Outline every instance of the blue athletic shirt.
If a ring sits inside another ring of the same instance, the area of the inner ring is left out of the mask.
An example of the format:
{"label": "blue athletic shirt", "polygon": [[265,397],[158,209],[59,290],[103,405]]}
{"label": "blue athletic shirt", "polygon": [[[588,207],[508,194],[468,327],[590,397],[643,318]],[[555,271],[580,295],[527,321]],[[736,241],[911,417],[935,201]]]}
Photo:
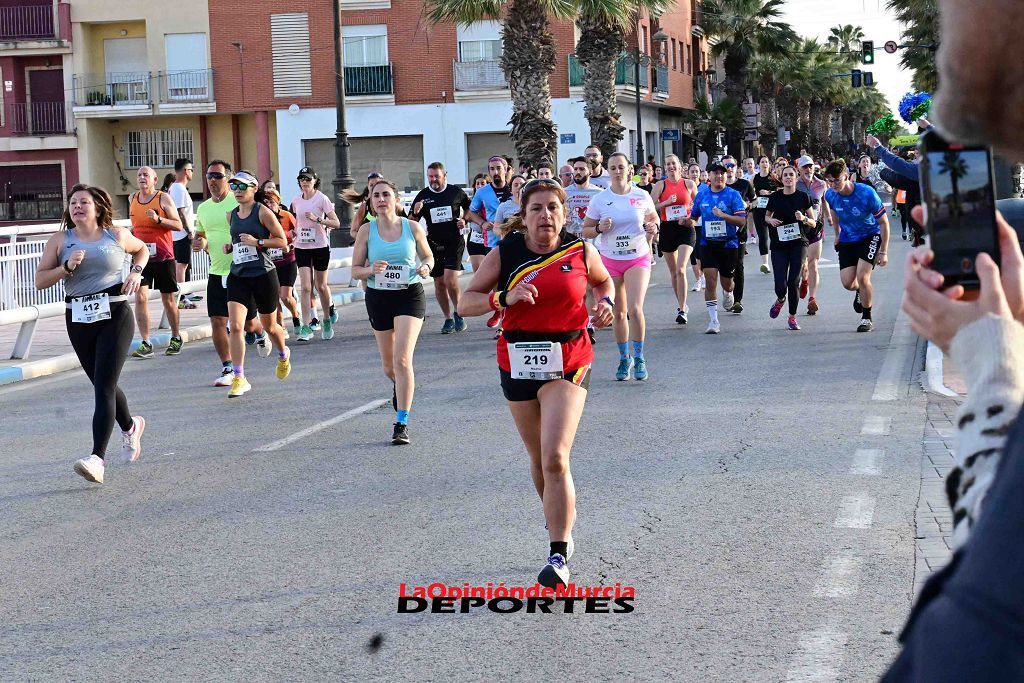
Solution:
{"label": "blue athletic shirt", "polygon": [[839,220],[840,228],[839,242],[845,243],[862,241],[880,233],[882,229],[877,219],[884,215],[886,210],[877,192],[868,185],[856,183],[852,194],[846,197],[830,188],[825,192],[825,199]]}
{"label": "blue athletic shirt", "polygon": [[[739,249],[738,231],[740,228],[716,217],[713,212],[713,208],[719,208],[724,212],[733,216],[746,216],[746,206],[743,197],[734,189],[726,187],[721,192],[714,192],[709,187],[702,187],[694,201],[691,213],[691,218],[694,222],[702,218],[699,230],[701,237],[700,246],[708,246],[709,240],[713,244],[733,249]],[[708,230],[720,230],[721,226],[714,225],[720,221],[724,223],[725,233],[722,237],[708,237]]]}

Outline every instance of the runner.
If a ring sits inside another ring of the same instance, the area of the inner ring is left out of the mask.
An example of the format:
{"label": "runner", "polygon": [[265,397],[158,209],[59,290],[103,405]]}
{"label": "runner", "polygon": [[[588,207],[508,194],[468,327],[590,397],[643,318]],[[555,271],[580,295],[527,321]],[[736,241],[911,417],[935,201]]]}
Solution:
{"label": "runner", "polygon": [[807,194],[795,189],[799,174],[794,167],[787,167],[782,173],[783,189],[773,193],[768,201],[765,221],[770,230],[772,262],[775,270],[775,291],[777,300],[770,310],[770,318],[778,317],[788,297],[789,314],[788,323],[789,330],[800,330],[796,317],[799,300],[798,289],[803,264],[806,257],[807,233],[815,230],[816,220],[811,201]]}
{"label": "runner", "polygon": [[687,217],[698,189],[690,179],[684,177],[682,164],[678,156],[671,154],[665,158],[666,178],[654,185],[652,195],[655,199],[655,205],[660,214],[661,221],[658,237],[658,246],[670,273],[671,284],[677,299],[676,324],[687,324],[688,318],[686,270],[695,241],[695,228],[682,225]]}
{"label": "runner", "polygon": [[149,260],[142,275],[142,281],[136,293],[135,315],[141,342],[131,357],[143,359],[153,358],[154,352],[150,337],[150,315],[148,305],[149,288],[154,287],[160,290],[163,308],[171,329],[171,338],[164,354],[170,356],[180,354],[183,343],[179,330],[178,286],[175,274],[175,260],[172,233],[183,228],[174,202],[171,197],[156,188],[157,175],[150,167],[144,166],[139,169],[137,177],[138,189],[129,199],[129,211],[133,234],[147,245]]}
{"label": "runner", "polygon": [[[695,292],[702,291],[706,285],[706,281],[702,269],[700,259],[700,249],[699,240],[695,236],[696,242],[690,256],[690,262],[694,275],[694,284],[690,291]],[[695,185],[697,190],[692,199],[695,200],[698,193],[707,188],[707,172],[695,163],[691,163],[688,168],[688,172],[690,179]],[[695,232],[699,229],[699,225],[695,225]]]}
{"label": "runner", "polygon": [[[589,205],[584,224],[584,237],[596,238],[594,242],[615,285],[615,307],[614,328],[620,359],[615,377],[619,381],[627,381],[632,367],[634,380],[643,381],[649,377],[644,354],[645,332],[644,302],[651,273],[649,253],[645,235],[657,231],[658,215],[650,195],[631,185],[632,166],[624,153],[616,152],[609,159],[610,187],[595,196]],[[632,339],[632,358],[627,344]]]}
{"label": "runner", "polygon": [[554,179],[554,166],[548,162],[542,162],[536,166],[536,175],[537,179]]}
{"label": "runner", "polygon": [[290,351],[285,344],[283,328],[277,324],[279,285],[276,270],[268,249],[284,249],[289,245],[283,229],[271,210],[255,200],[259,180],[251,173],[241,169],[230,179],[229,186],[238,204],[229,215],[231,243],[223,246],[224,253],[231,255],[232,261],[227,279],[227,294],[230,325],[230,344],[233,363],[233,378],[229,398],[239,397],[252,389],[244,373],[245,345],[243,335],[246,317],[251,309],[257,309],[263,329],[278,351],[276,375],[279,380],[285,380],[291,372]]}
{"label": "runner", "polygon": [[486,258],[459,305],[463,315],[483,315],[495,310],[503,310],[505,329],[497,349],[502,389],[531,461],[531,476],[543,505],[550,543],[547,562],[538,575],[538,582],[547,587],[569,584],[568,562],[574,552],[571,529],[575,520],[575,490],[568,459],[587,395],[593,351],[583,331],[589,318],[584,296],[590,284],[598,301],[590,312],[597,326],[607,326],[613,314],[612,283],[598,254],[583,241],[563,230],[566,213],[564,190],[554,182],[536,180],[525,185],[522,200],[526,216],[511,220],[515,229],[521,221],[526,232],[513,232]]}
{"label": "runner", "polygon": [[754,176],[752,181],[756,197],[754,202],[753,217],[755,228],[757,233],[759,250],[762,258],[761,272],[767,274],[771,272],[768,259],[769,245],[766,220],[766,208],[770,197],[773,193],[782,188],[782,184],[779,180],[780,176],[775,173],[767,156],[761,156],[758,161],[758,171]]}
{"label": "runner", "polygon": [[862,314],[862,320],[856,331],[865,332],[873,331],[872,310],[874,302],[871,274],[875,266],[884,267],[888,264],[887,252],[890,230],[885,208],[875,190],[869,186],[850,182],[847,173],[845,161],[841,159],[829,164],[825,170],[825,182],[830,186],[825,195],[832,225],[835,231],[835,247],[839,257],[841,281],[845,289],[856,292],[853,304],[855,312]]}
{"label": "runner", "polygon": [[[427,240],[433,255],[433,267],[431,271],[437,301],[445,318],[440,334],[449,334],[466,331],[467,325],[457,312],[460,293],[459,274],[464,270],[463,256],[467,244],[461,233],[468,220],[472,220],[473,214],[466,211],[470,208],[470,201],[462,189],[456,186],[447,184],[447,175],[443,164],[437,160],[427,167],[428,186],[417,194],[413,202],[412,219],[417,222],[422,216],[427,226]],[[485,254],[490,248],[494,236],[481,237],[480,246]],[[504,158],[495,163],[492,156],[492,162],[498,171],[495,175],[503,177]],[[474,193],[474,201],[491,186],[486,186]],[[488,215],[498,208],[496,202],[492,208],[488,206]]]}
{"label": "runner", "polygon": [[370,196],[375,185],[383,176],[378,172],[370,172],[367,177],[367,184],[362,193],[356,194],[354,190],[343,191],[343,198],[356,207],[353,218],[352,225],[354,232],[351,233],[353,239],[361,228],[366,223],[375,216],[371,201]]}
{"label": "runner", "polygon": [[318,322],[309,300],[314,290],[318,293],[322,311],[326,317],[321,324],[321,338],[328,341],[334,337],[333,323],[337,320],[327,279],[330,259],[330,249],[327,230],[340,228],[340,221],[336,215],[333,202],[319,190],[321,182],[315,170],[309,167],[303,167],[297,177],[301,192],[291,202],[297,225],[295,247],[302,293],[300,300],[302,311],[302,323],[297,337],[298,341],[307,342],[312,339],[314,322]]}
{"label": "runner", "polygon": [[602,191],[602,188],[594,186],[590,183],[590,165],[584,157],[576,157],[570,160],[573,170],[573,184],[566,188],[566,204],[569,215],[566,225],[566,230],[575,237],[582,237],[584,228],[584,222],[587,210],[593,197]]}
{"label": "runner", "polygon": [[559,172],[559,179],[563,187],[566,188],[572,185],[573,181],[573,176],[574,174],[571,159],[570,162],[560,167]]}
{"label": "runner", "polygon": [[825,217],[828,213],[828,205],[824,198],[825,193],[828,188],[826,183],[814,175],[814,160],[808,156],[803,156],[796,162],[801,175],[795,188],[809,195],[817,220],[816,228],[808,234],[808,243],[807,256],[799,290],[801,300],[808,296],[807,315],[816,315],[820,306],[815,298],[820,280],[819,261],[821,256],[825,228],[824,223]]}
{"label": "runner", "polygon": [[397,215],[399,196],[396,186],[390,180],[382,179],[375,185],[371,198],[376,217],[367,224],[367,229],[359,231],[353,249],[353,276],[367,282],[366,308],[376,341],[384,373],[393,383],[393,407],[396,411],[396,420],[393,426],[392,445],[410,444],[408,425],[415,387],[413,355],[422,326],[426,308],[424,291],[421,281],[433,270],[432,252],[425,233],[419,223]]}
{"label": "runner", "polygon": [[[187,187],[188,183],[192,181],[194,171],[191,160],[182,158],[175,160],[175,181],[169,185],[168,192],[177,210],[177,214],[183,228],[172,233],[176,281],[180,284],[186,281],[192,253],[192,241],[194,237],[194,204]],[[189,297],[184,295],[179,298],[179,309],[195,309],[196,305]]]}
{"label": "runner", "polygon": [[[648,164],[636,169],[636,174],[633,181],[636,186],[651,195],[654,186],[652,179],[653,173],[653,167]],[[656,263],[656,254],[660,253],[659,244],[655,234],[647,233],[646,238],[651,254],[651,266],[653,267]]]}
{"label": "runner", "polygon": [[742,166],[742,178],[753,184],[754,176],[758,174],[758,166],[753,158],[749,157],[743,159]]}
{"label": "runner", "polygon": [[708,334],[717,334],[721,332],[717,308],[717,286],[720,278],[724,294],[730,292],[734,286],[733,279],[738,262],[741,258],[739,232],[746,224],[746,203],[738,192],[726,186],[727,169],[722,163],[712,162],[707,168],[710,185],[699,193],[692,207],[689,224],[700,223],[700,239],[702,263],[706,280],[705,301],[709,317]]}
{"label": "runner", "polygon": [[[127,230],[113,226],[113,211],[111,196],[101,188],[78,183],[72,188],[61,221],[63,230],[49,237],[35,274],[36,289],[46,289],[63,280],[67,307],[65,319],[69,339],[84,370],[94,387],[93,438],[91,455],[74,462],[74,472],[91,482],[103,484],[106,448],[116,421],[122,432],[122,458],[133,463],[141,454],[141,440],[146,424],[144,417],[131,415],[125,396],[117,384],[127,357],[134,331],[131,311],[127,299],[138,290],[149,255],[147,245]],[[127,279],[122,275],[127,253],[133,261]]]}
{"label": "runner", "polygon": [[278,324],[284,328],[285,341],[291,337],[283,323],[283,314],[282,307],[287,308],[292,317],[293,327],[297,333],[301,325],[297,302],[293,295],[293,290],[298,274],[294,245],[296,221],[293,215],[281,207],[281,196],[275,188],[261,192],[262,202],[275,216],[281,225],[288,243],[285,248],[269,248],[268,252],[276,268],[279,285],[279,295],[280,305],[277,314]]}
{"label": "runner", "polygon": [[[725,291],[723,295],[723,309],[737,314],[743,311],[742,301],[745,287],[745,276],[744,257],[747,252],[746,245],[748,238],[748,229],[745,223],[738,232],[739,246],[738,259],[733,278],[734,288],[732,292]],[[737,169],[735,157],[725,156],[722,162],[727,170],[727,185],[738,192],[744,200],[748,211],[756,198],[752,184],[742,178],[737,177]]]}
{"label": "runner", "polygon": [[[520,202],[522,189],[527,181],[522,175],[514,175],[511,181],[511,197],[500,204],[495,212],[493,222],[495,226],[495,231],[502,239],[507,233],[506,223],[515,215],[519,215],[521,208]],[[540,180],[552,180],[550,178]]]}
{"label": "runner", "polygon": [[595,145],[590,145],[584,149],[584,156],[591,168],[590,184],[603,189],[607,189],[610,184],[610,177],[607,170],[603,166],[604,158],[600,148]]}
{"label": "runner", "polygon": [[649,167],[643,166],[636,172],[640,180],[638,183],[635,183],[637,187],[645,191],[653,196],[654,183],[652,181],[653,172]]}

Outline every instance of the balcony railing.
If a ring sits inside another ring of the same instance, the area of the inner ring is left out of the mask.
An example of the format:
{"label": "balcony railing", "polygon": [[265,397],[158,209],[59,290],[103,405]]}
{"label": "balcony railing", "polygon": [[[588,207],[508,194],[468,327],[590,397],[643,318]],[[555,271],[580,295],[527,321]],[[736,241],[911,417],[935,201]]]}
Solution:
{"label": "balcony railing", "polygon": [[71,103],[59,102],[34,102],[30,103],[15,103],[8,106],[11,113],[11,134],[15,136],[52,136],[73,134],[74,126],[70,115]]}
{"label": "balcony railing", "polygon": [[175,71],[158,74],[159,86],[159,100],[161,104],[196,103],[214,102],[213,79],[213,69],[204,70]]}
{"label": "balcony railing", "polygon": [[125,72],[99,74],[75,74],[74,79],[74,106],[117,106],[148,105],[152,103],[151,92],[151,84],[152,76],[150,72]]}
{"label": "balcony railing", "polygon": [[656,94],[669,95],[668,66],[654,66],[654,78],[653,89]]}
{"label": "balcony railing", "polygon": [[[615,76],[615,86],[633,86],[635,81],[635,68],[632,62],[625,57],[621,57],[616,61]],[[581,87],[583,83],[583,75],[585,71],[574,54],[569,54],[569,81],[570,87]],[[640,74],[640,83],[642,88],[648,88],[649,68],[641,67]]]}
{"label": "balcony railing", "polygon": [[[52,40],[60,38],[59,23],[55,22],[54,7],[51,3],[46,5],[18,6],[0,7],[0,41],[4,42],[24,40]],[[62,2],[58,7],[58,12],[68,13],[69,5]]]}
{"label": "balcony railing", "polygon": [[508,88],[508,83],[499,60],[460,61],[456,60],[454,64],[454,74],[455,90],[460,91],[475,91],[492,90]]}
{"label": "balcony railing", "polygon": [[344,66],[346,96],[388,95],[393,93],[393,78],[391,63],[383,65],[369,66]]}

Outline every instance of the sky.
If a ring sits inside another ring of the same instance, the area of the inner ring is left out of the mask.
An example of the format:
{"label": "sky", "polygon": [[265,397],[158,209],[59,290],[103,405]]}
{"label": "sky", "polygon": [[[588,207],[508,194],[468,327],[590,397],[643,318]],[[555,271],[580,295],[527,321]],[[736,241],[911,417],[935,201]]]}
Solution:
{"label": "sky", "polygon": [[784,19],[800,34],[807,37],[818,37],[822,43],[827,37],[832,26],[850,24],[862,26],[866,39],[875,41],[875,64],[871,67],[857,67],[872,71],[877,88],[887,97],[894,113],[898,111],[898,103],[911,88],[911,73],[902,69],[899,64],[900,53],[890,55],[881,49],[886,41],[893,40],[900,42],[900,25],[885,7],[885,0],[786,0],[784,7]]}

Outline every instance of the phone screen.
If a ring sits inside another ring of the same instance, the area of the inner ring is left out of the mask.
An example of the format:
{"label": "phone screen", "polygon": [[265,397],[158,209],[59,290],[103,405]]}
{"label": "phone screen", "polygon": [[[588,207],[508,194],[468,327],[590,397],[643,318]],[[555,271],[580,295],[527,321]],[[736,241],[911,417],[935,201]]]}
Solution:
{"label": "phone screen", "polygon": [[998,263],[998,252],[993,183],[990,155],[987,149],[946,149],[926,152],[928,173],[928,195],[926,199],[928,207],[932,249],[936,253],[933,268],[947,277],[947,282],[977,283],[974,260],[980,252],[989,253]]}

